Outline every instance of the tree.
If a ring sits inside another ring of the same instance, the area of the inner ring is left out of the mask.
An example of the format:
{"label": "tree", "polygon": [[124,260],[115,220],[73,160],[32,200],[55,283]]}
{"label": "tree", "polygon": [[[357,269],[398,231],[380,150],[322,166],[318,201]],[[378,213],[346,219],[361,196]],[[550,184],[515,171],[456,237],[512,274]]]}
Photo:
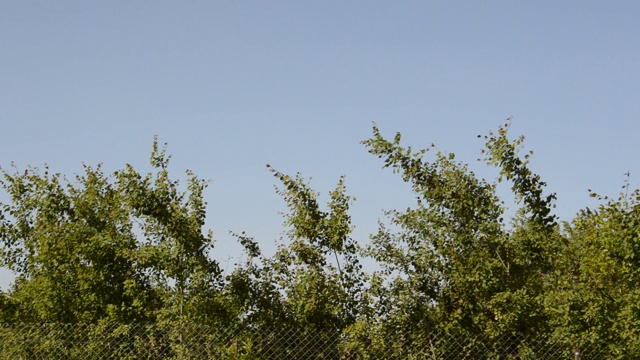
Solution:
{"label": "tree", "polygon": [[611,347],[613,354],[623,358],[640,356],[640,333],[639,329],[640,319],[640,219],[640,189],[629,194],[622,193],[618,199],[611,199],[592,193],[592,197],[597,197],[604,202],[595,209],[584,208],[573,221],[566,226],[568,242],[564,252],[557,255],[559,260],[556,266],[557,279],[554,286],[549,289],[546,304],[547,311],[552,314],[550,325],[556,336],[589,346]]}
{"label": "tree", "polygon": [[[205,232],[207,182],[187,171],[185,184],[170,177],[167,150],[154,139],[150,173],[142,174],[129,165],[107,176],[99,166],[88,166],[71,181],[47,167],[3,170],[0,185],[10,200],[0,205],[0,264],[18,274],[9,292],[0,292],[0,323],[91,323],[93,333],[77,335],[84,339],[111,339],[121,355],[138,346],[131,330],[144,321],[154,344],[162,344],[153,353],[192,357],[182,337],[187,322],[233,331],[236,342],[211,353],[247,358],[253,356],[284,357],[294,348],[312,355],[297,339],[279,339],[277,347],[254,335],[265,329],[292,330],[326,341],[313,356],[364,358],[425,356],[426,336],[432,332],[448,334],[456,342],[466,335],[470,345],[477,338],[493,339],[494,354],[488,349],[485,357],[525,355],[527,337],[581,346],[609,347],[605,354],[618,358],[640,356],[640,228],[640,190],[629,194],[628,181],[618,200],[592,195],[604,201],[595,209],[585,208],[570,222],[560,222],[553,213],[555,194],[546,192],[546,183],[529,168],[530,152],[522,155],[523,138],[509,139],[509,122],[484,137],[485,164],[497,168],[497,181],[482,180],[452,153],[432,152],[433,146],[417,151],[402,145],[400,133],[389,141],[374,125],[372,137],[362,144],[411,186],[417,203],[403,211],[391,209],[365,249],[352,237],[350,206],[354,200],[348,193],[342,176],[323,207],[319,195],[301,175],[289,176],[267,166],[280,185],[275,189],[287,205],[282,241],[273,257],[263,255],[257,242],[245,233],[235,235],[246,252],[246,259],[227,275],[210,256],[214,245],[212,232]],[[509,183],[518,207],[515,216],[506,220],[505,204],[496,191],[503,180]],[[73,338],[56,338],[56,351],[86,355],[72,345]],[[372,258],[379,267],[368,274],[361,266],[363,255]],[[191,341],[209,342],[205,335],[191,334]],[[519,336],[520,344],[501,342],[514,334]],[[33,339],[50,335],[26,332]]]}
{"label": "tree", "polygon": [[43,172],[31,167],[22,173],[13,166],[13,173],[3,171],[2,187],[10,197],[10,203],[1,205],[0,230],[2,264],[18,275],[8,295],[14,308],[12,321],[35,322],[95,322],[106,319],[119,322],[146,321],[162,316],[198,319],[215,317],[223,313],[222,305],[216,304],[216,295],[221,287],[221,276],[217,263],[207,256],[213,245],[211,234],[203,234],[206,204],[201,197],[206,184],[188,171],[187,191],[179,192],[179,182],[170,179],[167,169],[170,157],[165,155],[165,148],[160,149],[156,139],[150,161],[155,171],[144,176],[129,166],[108,176],[98,167],[84,166],[84,175],[78,175],[73,183],[59,174],[51,174],[47,166]]}
{"label": "tree", "polygon": [[404,181],[410,183],[417,198],[416,206],[405,211],[389,211],[391,226],[400,230],[394,232],[383,225],[374,237],[370,253],[384,268],[377,277],[388,281],[379,281],[376,290],[380,303],[376,306],[386,326],[409,331],[428,331],[434,329],[449,331],[463,330],[495,336],[511,333],[537,334],[547,324],[541,298],[546,275],[552,270],[549,266],[550,252],[560,242],[554,216],[550,215],[555,195],[543,196],[544,183],[527,166],[527,162],[516,154],[523,138],[511,142],[507,137],[508,123],[495,134],[491,132],[486,138],[487,163],[499,167],[502,176],[513,182],[513,192],[524,204],[514,230],[505,225],[503,204],[496,194],[496,184],[478,179],[465,164],[455,161],[455,155],[438,152],[432,162],[423,160],[431,148],[415,151],[402,147],[399,132],[391,142],[383,137],[375,126],[372,138],[363,142],[370,152],[384,160],[385,165],[401,175]]}
{"label": "tree", "polygon": [[366,306],[363,300],[365,280],[358,257],[359,248],[350,235],[352,230],[351,219],[348,213],[351,198],[346,193],[344,178],[340,179],[337,186],[329,195],[330,199],[325,210],[321,209],[317,199],[318,193],[314,192],[299,174],[294,178],[267,167],[284,186],[276,190],[283,198],[290,212],[285,215],[285,226],[289,228],[287,235],[289,242],[281,245],[273,257],[265,258],[261,256],[254,241],[243,236],[239,238],[247,248],[249,259],[260,258],[260,266],[254,267],[250,261],[244,269],[237,270],[234,277],[236,284],[242,284],[242,289],[251,289],[255,295],[250,312],[254,316],[266,310],[270,313],[262,316],[269,318],[268,323],[320,330],[341,330],[353,323]]}
{"label": "tree", "polygon": [[0,224],[0,237],[3,247],[2,255],[3,265],[18,274],[9,295],[17,305],[15,321],[58,322],[93,322],[105,317],[110,317],[123,321],[149,318],[148,310],[156,307],[157,296],[147,275],[136,266],[137,241],[126,202],[116,185],[110,183],[99,167],[95,168],[85,166],[85,175],[76,177],[76,185],[67,181],[59,174],[50,174],[47,166],[42,174],[35,168],[29,168],[21,174],[15,169],[14,175],[4,171],[3,189],[10,195],[11,203],[2,205],[2,220]]}
{"label": "tree", "polygon": [[155,287],[162,290],[163,305],[161,315],[173,319],[184,319],[202,321],[213,321],[219,318],[227,321],[229,317],[220,298],[220,292],[223,286],[223,277],[218,263],[209,257],[214,245],[212,232],[203,233],[206,217],[206,203],[203,199],[203,192],[208,183],[198,178],[191,171],[187,170],[187,191],[180,191],[180,181],[170,179],[168,171],[170,156],[166,156],[166,145],[161,150],[155,140],[151,157],[151,164],[156,171],[155,175],[150,173],[143,177],[129,165],[124,171],[116,173],[118,184],[126,200],[131,220],[137,223],[142,233],[142,239],[138,243],[137,260],[140,266],[151,278]]}

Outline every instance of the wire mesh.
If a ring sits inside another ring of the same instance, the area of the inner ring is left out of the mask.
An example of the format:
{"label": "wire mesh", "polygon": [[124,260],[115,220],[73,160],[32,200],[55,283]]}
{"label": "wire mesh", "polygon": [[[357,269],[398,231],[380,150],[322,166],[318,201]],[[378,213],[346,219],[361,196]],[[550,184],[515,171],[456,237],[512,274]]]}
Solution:
{"label": "wire mesh", "polygon": [[[0,359],[228,359],[574,359],[574,350],[577,344],[551,340],[545,336],[507,335],[491,337],[460,332],[452,334],[422,332],[410,333],[403,332],[380,334],[373,331],[354,335],[336,331],[323,331],[304,329],[267,327],[253,328],[225,328],[195,324],[164,325],[154,324],[8,324],[0,325]],[[621,349],[613,349],[609,346],[583,346],[581,360],[594,359],[609,359],[621,354]]]}

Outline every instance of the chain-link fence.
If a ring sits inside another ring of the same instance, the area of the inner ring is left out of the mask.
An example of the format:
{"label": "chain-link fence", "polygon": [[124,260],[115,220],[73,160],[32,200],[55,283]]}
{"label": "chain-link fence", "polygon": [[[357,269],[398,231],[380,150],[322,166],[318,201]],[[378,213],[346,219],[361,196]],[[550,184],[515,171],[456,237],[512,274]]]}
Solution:
{"label": "chain-link fence", "polygon": [[637,354],[629,349],[605,345],[583,345],[551,340],[541,336],[537,337],[511,335],[492,338],[467,334],[413,333],[377,334],[375,330],[349,335],[344,333],[293,329],[259,328],[230,329],[192,324],[164,326],[153,324],[6,324],[0,326],[0,359],[218,359],[575,359],[574,349],[581,347],[581,359],[633,358]]}

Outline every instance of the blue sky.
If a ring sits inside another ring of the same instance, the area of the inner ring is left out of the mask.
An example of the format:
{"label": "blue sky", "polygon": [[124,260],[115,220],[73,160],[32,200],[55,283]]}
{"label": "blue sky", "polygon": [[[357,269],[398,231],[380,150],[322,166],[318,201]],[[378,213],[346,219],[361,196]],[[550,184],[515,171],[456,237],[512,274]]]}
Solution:
{"label": "blue sky", "polygon": [[[154,135],[169,143],[174,175],[181,176],[186,168],[213,182],[206,194],[209,223],[219,244],[213,256],[224,261],[239,254],[228,231],[248,231],[268,250],[281,232],[283,203],[273,191],[275,180],[265,168],[267,162],[280,171],[312,177],[312,186],[325,195],[344,174],[350,193],[358,199],[353,206],[355,237],[365,242],[385,209],[411,206],[411,194],[398,177],[381,169],[381,161],[369,155],[359,142],[369,136],[374,120],[388,137],[400,130],[409,146],[422,147],[435,143],[440,150],[454,152],[484,176],[494,175],[475,162],[483,143],[475,137],[499,126],[507,116],[513,116],[512,135],[526,134],[526,147],[535,151],[532,166],[558,195],[558,215],[569,221],[579,208],[595,205],[586,189],[616,196],[622,186],[625,172],[630,171],[632,187],[640,185],[640,25],[640,3],[633,1],[393,1],[383,2],[356,1],[102,1],[0,1],[0,166],[6,168],[12,160],[19,166],[49,164],[54,171],[69,174],[81,172],[81,163],[102,163],[108,172],[130,163],[145,171]],[[12,276],[1,270],[0,286],[5,287]]]}

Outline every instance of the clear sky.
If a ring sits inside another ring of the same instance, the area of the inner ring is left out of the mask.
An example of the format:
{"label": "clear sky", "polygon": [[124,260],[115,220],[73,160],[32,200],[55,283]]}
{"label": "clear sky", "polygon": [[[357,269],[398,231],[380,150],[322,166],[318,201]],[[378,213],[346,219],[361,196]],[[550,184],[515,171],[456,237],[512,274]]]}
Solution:
{"label": "clear sky", "polygon": [[[593,206],[586,189],[616,196],[629,170],[633,187],[640,185],[640,1],[208,1],[0,1],[0,166],[6,168],[12,160],[19,166],[49,164],[54,171],[69,174],[81,172],[81,163],[103,163],[108,172],[130,163],[145,171],[154,135],[169,143],[175,177],[188,168],[213,183],[206,193],[209,223],[218,242],[214,257],[224,260],[238,255],[228,230],[249,232],[268,250],[281,232],[283,203],[273,191],[275,180],[265,168],[266,163],[285,173],[302,172],[323,195],[345,174],[349,193],[358,198],[353,207],[355,237],[365,242],[385,209],[411,206],[410,189],[358,143],[369,136],[374,120],[388,137],[400,130],[407,144],[420,148],[435,143],[440,150],[454,152],[475,169],[482,168],[475,161],[483,144],[476,136],[497,128],[507,116],[513,116],[512,135],[526,134],[526,147],[535,151],[532,165],[558,194],[558,214],[567,221],[583,206]],[[5,288],[12,276],[0,270],[0,286]]]}

